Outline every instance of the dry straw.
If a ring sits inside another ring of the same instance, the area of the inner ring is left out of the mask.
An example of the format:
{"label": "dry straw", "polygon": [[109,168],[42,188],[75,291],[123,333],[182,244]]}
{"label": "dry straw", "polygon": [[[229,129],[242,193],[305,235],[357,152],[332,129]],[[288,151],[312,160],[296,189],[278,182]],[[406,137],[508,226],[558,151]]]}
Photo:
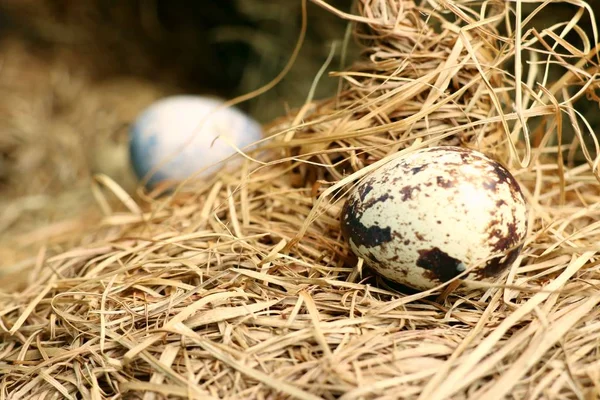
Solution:
{"label": "dry straw", "polygon": [[[537,2],[526,13],[521,2],[508,2],[360,0],[353,16],[332,8],[321,0],[313,2],[354,23],[364,54],[349,70],[335,74],[341,81],[339,93],[328,101],[310,101],[295,114],[273,123],[264,144],[269,162],[247,160],[240,172],[223,172],[209,181],[185,185],[173,194],[156,198],[145,193],[137,202],[103,176],[97,181],[121,199],[127,212],[115,212],[106,206],[103,226],[80,246],[56,255],[39,252],[24,290],[0,297],[2,343],[0,347],[1,397],[16,399],[188,398],[309,399],[501,399],[508,395],[521,399],[590,399],[600,397],[600,335],[598,242],[600,238],[599,197],[594,132],[583,116],[582,98],[597,107],[598,39],[591,8],[583,1],[572,1],[562,23],[535,29],[536,18],[556,4]],[[463,282],[463,290],[436,299],[441,290],[411,294],[369,274],[349,253],[339,234],[338,215],[345,193],[362,176],[392,158],[438,142],[477,148],[509,166],[523,187],[530,206],[530,231],[522,254],[505,275],[491,283]],[[96,191],[102,205],[107,191]]]}

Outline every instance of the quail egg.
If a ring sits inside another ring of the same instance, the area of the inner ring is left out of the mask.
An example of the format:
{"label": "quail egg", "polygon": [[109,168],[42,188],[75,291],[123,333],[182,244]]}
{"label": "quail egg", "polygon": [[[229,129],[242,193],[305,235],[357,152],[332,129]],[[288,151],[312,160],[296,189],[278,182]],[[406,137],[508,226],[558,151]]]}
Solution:
{"label": "quail egg", "polygon": [[[152,104],[140,114],[130,129],[129,146],[130,160],[137,178],[143,179],[149,172],[156,170],[147,182],[150,187],[163,180],[178,181],[194,176],[207,177],[222,167],[219,163],[236,152],[232,145],[242,149],[263,138],[260,124],[238,109],[232,107],[216,109],[224,103],[219,99],[200,96],[180,95],[164,98]],[[240,159],[229,163],[228,167],[235,167]]]}
{"label": "quail egg", "polygon": [[464,279],[479,280],[495,277],[513,263],[521,250],[527,230],[527,206],[519,185],[511,173],[499,163],[474,150],[449,145],[418,150],[393,160],[367,176],[350,193],[342,210],[341,229],[352,251],[374,270],[391,280],[419,290],[431,289],[470,269]]}

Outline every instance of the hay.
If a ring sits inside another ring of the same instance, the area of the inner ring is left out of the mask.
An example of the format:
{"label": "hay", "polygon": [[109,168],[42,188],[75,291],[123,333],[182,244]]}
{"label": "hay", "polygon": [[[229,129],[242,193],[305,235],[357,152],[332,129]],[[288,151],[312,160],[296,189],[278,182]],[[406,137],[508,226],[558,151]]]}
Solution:
{"label": "hay", "polygon": [[[522,15],[521,3],[428,2],[360,1],[357,15],[344,14],[320,0],[314,2],[355,23],[365,53],[350,70],[336,74],[342,83],[339,93],[330,100],[309,102],[297,112],[270,125],[267,159],[247,160],[241,170],[181,186],[175,194],[159,197],[144,194],[137,202],[116,190],[127,212],[111,212],[102,221],[102,228],[85,237],[82,245],[52,256],[41,251],[31,265],[26,288],[0,297],[2,397],[10,398],[174,398],[424,399],[467,398],[597,398],[600,394],[600,364],[597,356],[600,270],[597,256],[600,224],[596,153],[585,145],[584,135],[595,133],[572,105],[586,94],[595,102],[598,36],[587,37],[583,28],[586,3],[578,1],[564,23],[538,31],[530,27],[537,14]],[[374,276],[352,257],[340,236],[338,217],[345,192],[362,176],[391,159],[423,146],[454,143],[483,150],[511,168],[522,186],[530,205],[530,231],[523,252],[510,269],[494,283],[463,282],[464,289],[436,299],[442,288],[414,294]],[[561,40],[569,31],[581,36],[580,49]],[[563,124],[574,126],[573,144],[561,137]],[[585,163],[575,160],[576,149],[582,149]],[[110,192],[98,190],[101,205]],[[517,65],[513,72],[504,69],[511,61]]]}

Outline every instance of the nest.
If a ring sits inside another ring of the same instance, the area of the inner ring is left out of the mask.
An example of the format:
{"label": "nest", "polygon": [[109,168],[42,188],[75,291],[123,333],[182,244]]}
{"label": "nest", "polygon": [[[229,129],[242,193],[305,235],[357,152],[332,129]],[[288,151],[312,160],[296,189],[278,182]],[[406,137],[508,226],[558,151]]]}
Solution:
{"label": "nest", "polygon": [[[84,236],[80,244],[56,255],[42,249],[30,266],[24,288],[2,294],[0,301],[0,370],[4,398],[229,398],[368,399],[379,398],[452,399],[471,398],[597,398],[600,394],[600,365],[597,354],[599,285],[598,248],[600,217],[595,135],[578,104],[585,100],[597,108],[598,37],[586,3],[571,5],[564,21],[539,30],[532,25],[542,12],[557,12],[545,3],[526,11],[519,2],[477,3],[462,1],[418,4],[409,1],[359,0],[357,13],[348,14],[317,0],[313,1],[353,24],[364,54],[349,69],[332,75],[340,80],[340,91],[329,100],[312,101],[271,125],[259,153],[249,153],[240,171],[222,171],[210,180],[185,183],[169,194],[143,193],[134,199],[105,176],[96,179],[120,199],[122,209],[109,208],[107,197],[113,195],[99,186],[96,194],[105,214],[100,228]],[[445,286],[417,294],[382,280],[353,258],[340,234],[339,213],[346,193],[355,182],[384,163],[422,147],[438,144],[456,144],[481,150],[509,167],[522,187],[530,207],[529,233],[523,251],[513,265],[493,283],[461,282],[468,290],[438,297]],[[593,26],[591,38],[584,27]]]}

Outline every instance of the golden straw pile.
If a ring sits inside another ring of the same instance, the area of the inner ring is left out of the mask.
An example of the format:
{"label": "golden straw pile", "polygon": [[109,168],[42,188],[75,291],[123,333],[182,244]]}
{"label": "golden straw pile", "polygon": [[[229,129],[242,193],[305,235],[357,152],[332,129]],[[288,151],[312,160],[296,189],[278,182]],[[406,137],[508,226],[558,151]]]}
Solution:
{"label": "golden straw pile", "polygon": [[[198,399],[501,399],[508,395],[521,399],[592,399],[600,397],[600,316],[599,267],[600,214],[595,133],[584,117],[584,107],[597,107],[598,37],[589,5],[575,0],[562,22],[539,29],[533,25],[539,13],[553,7],[540,1],[525,11],[521,2],[430,1],[360,0],[355,15],[344,13],[319,0],[313,2],[354,23],[364,53],[348,71],[337,73],[341,83],[339,93],[327,101],[309,101],[293,115],[272,123],[260,153],[249,153],[241,171],[221,173],[209,181],[184,185],[171,195],[130,197],[105,176],[97,179],[123,202],[126,212],[112,211],[106,202],[111,193],[97,186],[98,201],[106,213],[101,229],[83,238],[81,245],[58,255],[40,251],[22,292],[1,294],[0,397],[15,399],[193,398]],[[373,276],[349,251],[340,234],[338,216],[346,193],[361,177],[391,159],[421,147],[443,143],[477,148],[509,166],[522,186],[530,206],[529,235],[522,254],[511,268],[493,283],[463,282],[461,289],[441,297],[443,288],[417,294]]]}

